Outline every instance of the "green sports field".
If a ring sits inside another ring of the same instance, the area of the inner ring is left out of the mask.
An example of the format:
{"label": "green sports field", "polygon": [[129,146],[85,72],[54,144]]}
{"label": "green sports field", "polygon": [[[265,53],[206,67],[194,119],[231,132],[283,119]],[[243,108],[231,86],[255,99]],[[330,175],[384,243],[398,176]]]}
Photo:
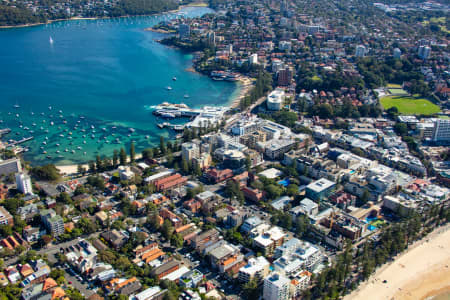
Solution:
{"label": "green sports field", "polygon": [[411,114],[420,115],[420,114],[425,115],[429,115],[440,112],[440,107],[423,98],[417,98],[409,96],[405,96],[387,96],[380,99],[382,105],[385,110],[395,106],[398,110],[400,114],[404,114],[407,115]]}

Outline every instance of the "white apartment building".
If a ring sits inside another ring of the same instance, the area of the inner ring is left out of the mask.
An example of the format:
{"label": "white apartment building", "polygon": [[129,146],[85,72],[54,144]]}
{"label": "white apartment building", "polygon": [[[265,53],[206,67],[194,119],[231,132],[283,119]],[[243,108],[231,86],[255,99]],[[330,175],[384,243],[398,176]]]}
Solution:
{"label": "white apartment building", "polygon": [[272,272],[269,276],[265,278],[264,282],[263,297],[264,300],[286,300],[290,299],[290,280],[284,276],[276,272]]}
{"label": "white apartment building", "polygon": [[200,156],[200,150],[197,144],[190,142],[186,142],[181,145],[182,151],[182,158],[187,161],[191,161],[192,159],[197,158]]}
{"label": "white apartment building", "polygon": [[249,58],[249,63],[252,64],[258,64],[258,54],[255,53],[255,54],[250,55]]}
{"label": "white apartment building", "polygon": [[29,194],[33,194],[32,185],[31,180],[29,176],[23,173],[17,173],[16,176],[16,180],[17,188],[21,193],[25,195]]}
{"label": "white apartment building", "polygon": [[242,282],[246,283],[255,278],[259,281],[266,277],[269,271],[269,269],[270,263],[262,256],[258,256],[260,257],[249,259],[248,264],[243,267],[239,269],[238,278],[240,282]]}
{"label": "white apartment building", "polygon": [[267,97],[267,107],[268,109],[273,111],[277,111],[281,109],[284,101],[285,95],[285,94],[284,90],[280,89],[274,89]]}
{"label": "white apartment building", "polygon": [[450,141],[450,120],[446,119],[436,119],[434,120],[433,141],[438,142],[446,142]]}

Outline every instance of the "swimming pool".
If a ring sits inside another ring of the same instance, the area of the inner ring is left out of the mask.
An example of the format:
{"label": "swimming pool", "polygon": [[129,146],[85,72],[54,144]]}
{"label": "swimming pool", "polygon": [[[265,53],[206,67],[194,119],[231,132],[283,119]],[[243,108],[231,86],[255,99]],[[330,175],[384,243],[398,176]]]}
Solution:
{"label": "swimming pool", "polygon": [[286,187],[290,184],[290,180],[289,179],[286,179],[278,181],[278,184],[283,186]]}

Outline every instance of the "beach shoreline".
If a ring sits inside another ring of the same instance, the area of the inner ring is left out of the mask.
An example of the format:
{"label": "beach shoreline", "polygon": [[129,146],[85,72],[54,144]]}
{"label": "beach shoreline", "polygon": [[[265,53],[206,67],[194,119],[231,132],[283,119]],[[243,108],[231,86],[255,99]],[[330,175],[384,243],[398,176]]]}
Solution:
{"label": "beach shoreline", "polygon": [[233,99],[229,105],[231,109],[234,109],[239,107],[241,99],[243,99],[248,94],[251,89],[253,85],[254,79],[247,77],[241,75],[238,81],[239,81],[240,85],[240,89],[241,89],[238,95]]}
{"label": "beach shoreline", "polygon": [[[68,176],[78,174],[78,166],[80,166],[86,169],[87,171],[89,168],[89,164],[87,163],[82,163],[78,164],[60,165],[55,165],[55,166],[63,176]],[[136,161],[142,159],[142,154],[140,153],[136,153],[135,158]],[[130,156],[127,156],[127,161],[131,160],[130,159]]]}
{"label": "beach shoreline", "polygon": [[437,296],[450,291],[450,225],[438,228],[421,240],[414,243],[403,253],[396,257],[392,263],[384,265],[377,270],[368,280],[363,283],[354,291],[345,297],[344,300],[363,299],[405,299],[409,300],[418,299],[432,299],[432,297]]}

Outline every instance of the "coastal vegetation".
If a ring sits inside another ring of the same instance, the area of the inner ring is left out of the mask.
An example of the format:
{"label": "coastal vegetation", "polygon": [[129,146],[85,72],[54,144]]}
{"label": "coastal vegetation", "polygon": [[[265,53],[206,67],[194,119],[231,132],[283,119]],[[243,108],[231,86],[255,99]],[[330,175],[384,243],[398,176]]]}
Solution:
{"label": "coastal vegetation", "polygon": [[73,12],[77,12],[76,16],[85,17],[116,17],[125,16],[148,15],[176,9],[180,6],[180,2],[172,0],[119,0],[107,5],[96,3],[92,5],[87,9],[75,1],[70,1],[66,4],[69,9],[63,10],[58,10],[54,8],[54,3],[47,3],[35,9],[34,12],[20,3],[13,5],[0,5],[0,26],[15,26],[29,24],[45,23],[50,20],[68,19],[74,16]]}
{"label": "coastal vegetation", "polygon": [[121,0],[114,6],[108,11],[111,17],[116,17],[128,15],[146,15],[177,9],[179,4],[173,0]]}
{"label": "coastal vegetation", "polygon": [[13,7],[4,5],[0,5],[0,26],[13,26],[25,24],[39,23],[43,23],[47,21],[47,20],[44,16],[32,14],[28,9],[20,7]]}

